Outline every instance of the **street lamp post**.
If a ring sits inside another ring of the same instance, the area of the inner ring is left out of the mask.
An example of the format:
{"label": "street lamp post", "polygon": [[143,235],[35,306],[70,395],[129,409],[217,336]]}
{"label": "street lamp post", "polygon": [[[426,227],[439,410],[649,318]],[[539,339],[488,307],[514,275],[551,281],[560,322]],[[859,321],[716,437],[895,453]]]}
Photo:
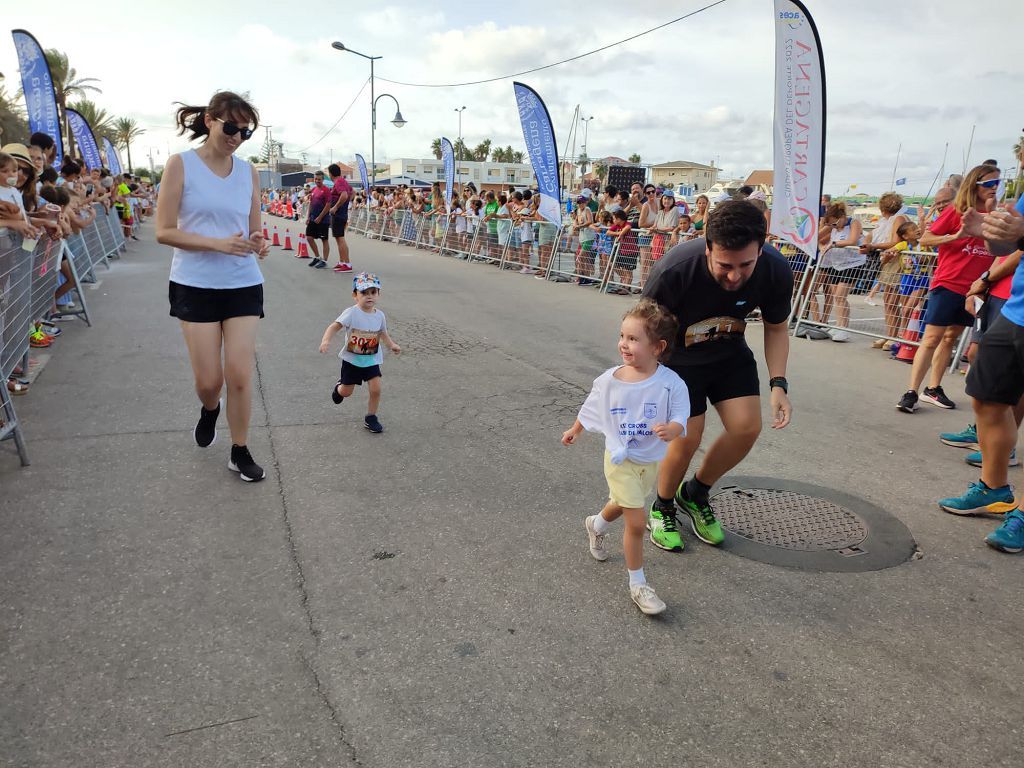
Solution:
{"label": "street lamp post", "polygon": [[457,175],[460,189],[462,188],[461,173],[461,164],[463,160],[462,155],[463,142],[462,141],[462,113],[466,108],[465,104],[461,107],[453,110],[458,113],[459,117],[458,143],[459,147],[459,155],[458,159],[459,167]]}
{"label": "street lamp post", "polygon": [[331,46],[336,50],[349,52],[369,60],[371,71],[370,77],[371,97],[371,179],[370,184],[371,190],[375,185],[375,177],[376,173],[375,152],[376,106],[379,99],[387,96],[396,102],[396,113],[391,122],[394,126],[399,128],[405,125],[407,121],[402,117],[397,99],[392,94],[383,94],[375,97],[374,70],[374,61],[383,57],[379,56],[371,56],[352,50],[336,40]]}
{"label": "street lamp post", "polygon": [[[589,122],[593,120],[595,116],[590,116],[586,118],[580,118],[580,122],[583,122],[585,126],[585,130],[584,141],[582,147],[582,152],[589,160],[589,156],[587,153],[589,126]],[[584,167],[583,173],[585,176],[586,170]]]}

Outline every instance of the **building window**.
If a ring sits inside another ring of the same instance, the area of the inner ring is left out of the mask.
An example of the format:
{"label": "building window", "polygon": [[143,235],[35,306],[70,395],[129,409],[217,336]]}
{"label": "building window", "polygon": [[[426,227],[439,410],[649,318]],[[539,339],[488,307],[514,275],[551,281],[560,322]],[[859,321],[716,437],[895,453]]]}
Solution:
{"label": "building window", "polygon": [[487,170],[488,177],[500,178],[501,173],[501,169],[492,169]]}
{"label": "building window", "polygon": [[404,171],[408,174],[415,174],[416,172],[416,166],[407,166]]}

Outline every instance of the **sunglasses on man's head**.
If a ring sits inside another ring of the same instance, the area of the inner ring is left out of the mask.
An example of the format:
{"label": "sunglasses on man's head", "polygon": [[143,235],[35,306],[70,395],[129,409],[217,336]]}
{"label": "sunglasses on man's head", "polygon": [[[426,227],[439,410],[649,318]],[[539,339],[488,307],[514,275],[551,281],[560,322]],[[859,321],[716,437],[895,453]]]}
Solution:
{"label": "sunglasses on man's head", "polygon": [[976,182],[977,185],[982,187],[989,188],[994,188],[998,186],[1000,180],[998,179],[992,179],[985,181],[980,181]]}
{"label": "sunglasses on man's head", "polygon": [[241,127],[236,124],[217,117],[215,119],[223,124],[223,133],[228,136],[233,136],[240,133],[243,141],[247,140],[253,136],[254,130],[247,127]]}

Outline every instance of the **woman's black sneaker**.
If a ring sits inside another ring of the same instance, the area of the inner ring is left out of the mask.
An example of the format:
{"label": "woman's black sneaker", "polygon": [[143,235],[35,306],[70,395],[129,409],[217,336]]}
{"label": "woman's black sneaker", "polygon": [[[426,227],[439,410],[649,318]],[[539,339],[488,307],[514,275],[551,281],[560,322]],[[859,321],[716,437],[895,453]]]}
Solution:
{"label": "woman's black sneaker", "polygon": [[208,447],[213,444],[216,440],[217,435],[216,424],[221,408],[221,404],[219,400],[217,407],[213,410],[208,410],[201,406],[200,418],[194,430],[194,437],[196,444],[200,447]]}
{"label": "woman's black sneaker", "polygon": [[242,446],[232,445],[231,452],[231,456],[228,467],[232,471],[239,472],[242,479],[248,482],[255,482],[264,479],[265,475],[263,468],[256,464],[246,446]]}
{"label": "woman's black sneaker", "polygon": [[952,409],[956,408],[956,404],[947,397],[941,386],[931,388],[925,388],[922,393],[921,400],[945,409]]}
{"label": "woman's black sneaker", "polygon": [[365,416],[364,423],[365,428],[374,433],[382,433],[384,429],[377,416],[372,414]]}

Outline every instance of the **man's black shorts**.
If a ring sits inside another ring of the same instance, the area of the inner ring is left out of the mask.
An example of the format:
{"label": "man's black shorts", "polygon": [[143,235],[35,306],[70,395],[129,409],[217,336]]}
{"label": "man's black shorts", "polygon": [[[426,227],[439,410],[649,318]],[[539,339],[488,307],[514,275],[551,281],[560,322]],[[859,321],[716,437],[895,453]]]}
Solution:
{"label": "man's black shorts", "polygon": [[684,365],[669,365],[683,380],[688,388],[690,399],[690,417],[698,416],[706,412],[708,401],[713,405],[726,400],[749,396],[756,396],[760,395],[757,365],[751,349],[745,346],[727,358],[710,363],[690,366]]}
{"label": "man's black shorts", "polygon": [[324,219],[317,223],[315,217],[311,217],[307,223],[305,232],[307,239],[328,240],[330,235],[330,224],[329,215],[325,214]]}
{"label": "man's black shorts", "polygon": [[382,376],[381,370],[379,365],[364,367],[358,366],[343,360],[341,365],[340,380],[343,385],[362,385],[362,383]]}
{"label": "man's black shorts", "polygon": [[967,377],[966,390],[968,395],[980,401],[1015,405],[1024,394],[1024,327],[1015,324],[1003,315],[999,315],[985,332],[979,343],[976,356]]}
{"label": "man's black shorts", "polygon": [[344,215],[335,214],[331,215],[331,232],[334,237],[344,237],[347,224],[347,211]]}

